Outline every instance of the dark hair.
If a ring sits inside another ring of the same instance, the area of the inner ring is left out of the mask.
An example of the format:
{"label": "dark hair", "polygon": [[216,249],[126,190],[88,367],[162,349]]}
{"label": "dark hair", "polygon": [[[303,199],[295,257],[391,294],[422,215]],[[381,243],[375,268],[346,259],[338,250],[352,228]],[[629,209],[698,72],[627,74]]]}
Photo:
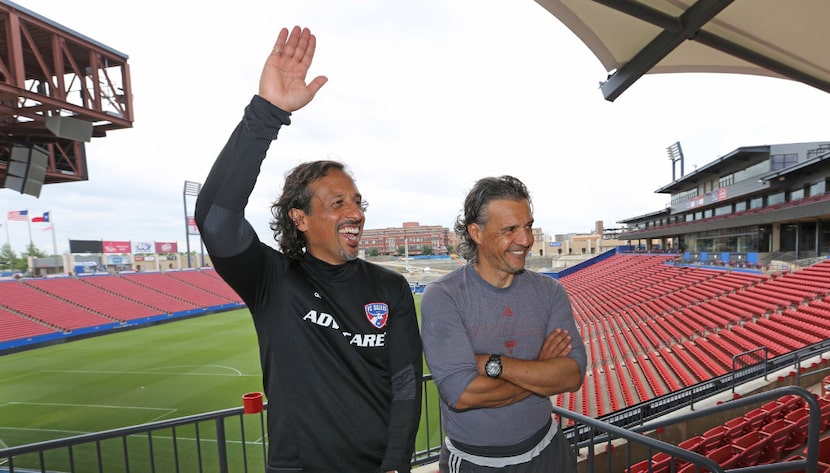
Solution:
{"label": "dark hair", "polygon": [[508,175],[498,177],[486,177],[477,181],[466,197],[464,203],[463,214],[457,218],[454,229],[458,239],[458,253],[470,263],[475,263],[478,259],[478,247],[468,231],[468,225],[474,223],[484,227],[489,219],[486,213],[486,207],[492,200],[526,200],[532,209],[532,201],[526,186],[518,179]]}
{"label": "dark hair", "polygon": [[281,195],[271,206],[271,212],[274,218],[270,221],[270,227],[274,234],[274,238],[278,243],[283,253],[290,258],[298,259],[303,256],[306,246],[306,241],[303,233],[298,231],[289,214],[289,210],[293,208],[299,209],[310,215],[311,211],[311,199],[313,195],[309,190],[309,184],[314,181],[327,175],[332,168],[346,172],[344,164],[336,161],[321,160],[301,164],[292,169],[286,176]]}

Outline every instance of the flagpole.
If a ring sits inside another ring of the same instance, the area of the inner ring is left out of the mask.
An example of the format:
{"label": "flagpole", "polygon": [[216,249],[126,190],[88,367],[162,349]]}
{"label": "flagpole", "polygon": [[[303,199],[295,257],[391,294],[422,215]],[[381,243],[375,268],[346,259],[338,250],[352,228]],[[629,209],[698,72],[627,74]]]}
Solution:
{"label": "flagpole", "polygon": [[52,236],[53,250],[53,254],[58,257],[58,254],[56,248],[56,239],[55,228],[51,211],[48,212],[49,218],[49,222],[51,229]]}
{"label": "flagpole", "polygon": [[13,262],[12,257],[11,259],[12,251],[11,245],[10,242],[10,238],[9,225],[8,214],[7,217],[5,227],[7,239],[7,245],[9,252],[9,261],[7,262],[8,266],[7,270],[12,270]]}
{"label": "flagpole", "polygon": [[29,216],[27,213],[26,219],[28,228],[29,238],[29,247],[28,247],[26,252],[31,251],[33,243],[32,238],[31,225],[31,221]]}

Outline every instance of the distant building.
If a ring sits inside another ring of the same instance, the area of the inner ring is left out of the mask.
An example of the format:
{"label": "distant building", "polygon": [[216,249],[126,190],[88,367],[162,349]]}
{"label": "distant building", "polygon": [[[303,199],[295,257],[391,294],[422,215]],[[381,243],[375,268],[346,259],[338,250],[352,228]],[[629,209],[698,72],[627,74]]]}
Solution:
{"label": "distant building", "polygon": [[628,240],[639,249],[648,250],[658,247],[684,253],[687,258],[713,260],[729,257],[729,261],[751,253],[763,258],[786,258],[799,259],[830,255],[830,195],[827,190],[830,179],[830,142],[812,142],[742,147],[677,179],[654,192],[670,194],[670,207],[617,222],[627,225],[617,238]]}
{"label": "distant building", "polygon": [[423,226],[416,222],[404,222],[401,227],[377,229],[364,229],[359,248],[366,256],[370,256],[376,251],[377,255],[384,256],[404,256],[405,252],[410,256],[415,256],[423,254],[425,245],[429,247],[432,255],[449,255],[450,237],[448,228],[440,226]]}
{"label": "distant building", "polygon": [[594,232],[590,233],[583,233],[557,234],[547,244],[548,249],[546,254],[554,256],[559,255],[599,254],[628,244],[628,241],[618,239],[618,231],[611,229],[605,229],[603,221],[596,221]]}

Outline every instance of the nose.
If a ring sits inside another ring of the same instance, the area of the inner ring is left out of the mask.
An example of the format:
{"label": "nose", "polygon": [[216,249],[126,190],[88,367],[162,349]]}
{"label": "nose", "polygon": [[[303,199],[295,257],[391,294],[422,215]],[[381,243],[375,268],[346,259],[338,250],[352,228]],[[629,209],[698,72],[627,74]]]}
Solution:
{"label": "nose", "polygon": [[517,243],[530,248],[533,244],[534,238],[532,229],[526,228],[521,231],[517,240]]}
{"label": "nose", "polygon": [[346,215],[351,218],[362,219],[364,215],[364,213],[361,202],[350,201],[346,208]]}

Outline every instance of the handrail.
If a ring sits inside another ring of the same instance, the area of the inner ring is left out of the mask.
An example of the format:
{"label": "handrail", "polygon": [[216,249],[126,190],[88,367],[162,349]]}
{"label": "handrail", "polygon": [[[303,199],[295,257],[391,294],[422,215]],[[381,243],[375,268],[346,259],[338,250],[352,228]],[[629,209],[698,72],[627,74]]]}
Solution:
{"label": "handrail", "polygon": [[593,465],[594,449],[598,436],[603,441],[611,442],[615,438],[621,438],[631,442],[645,445],[654,450],[660,451],[705,468],[713,472],[723,473],[724,469],[710,459],[698,454],[666,442],[643,435],[642,432],[650,431],[676,424],[773,399],[777,399],[788,394],[794,394],[804,398],[809,407],[809,418],[806,459],[795,460],[774,464],[732,469],[727,471],[736,473],[743,472],[760,473],[778,471],[791,471],[803,467],[806,473],[817,473],[817,467],[821,417],[820,406],[814,395],[806,389],[798,386],[784,386],[692,412],[650,422],[636,427],[623,428],[553,405],[553,412],[563,418],[567,418],[592,428],[592,432],[596,431],[605,432],[606,436],[590,435],[591,441],[582,441],[576,436],[579,429],[569,429],[576,446],[581,444],[589,450],[589,471],[594,471]]}

